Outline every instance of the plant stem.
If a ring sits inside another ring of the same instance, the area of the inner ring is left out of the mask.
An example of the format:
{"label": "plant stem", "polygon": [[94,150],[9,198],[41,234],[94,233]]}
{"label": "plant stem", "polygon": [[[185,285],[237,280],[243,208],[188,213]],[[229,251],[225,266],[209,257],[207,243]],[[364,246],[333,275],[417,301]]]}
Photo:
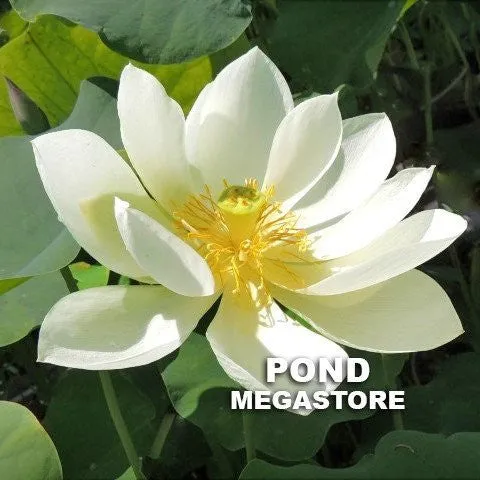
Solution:
{"label": "plant stem", "polygon": [[[467,73],[467,71],[465,67],[463,67],[461,71],[443,90],[434,96],[433,95],[431,103],[434,104],[438,101],[440,100],[448,93],[464,78]],[[426,106],[422,106],[422,110],[424,110]]]}
{"label": "plant stem", "polygon": [[153,459],[158,459],[162,452],[164,444],[173,424],[176,417],[176,414],[169,412],[164,415],[158,430],[155,438],[151,447],[149,456]]}
{"label": "plant stem", "polygon": [[120,409],[109,371],[98,371],[106,402],[112,419],[123,448],[137,480],[146,480],[146,477],[142,474],[139,458],[132,440],[129,433],[124,419]]}
{"label": "plant stem", "polygon": [[78,291],[78,287],[76,281],[73,276],[70,269],[69,270],[69,266],[66,266],[62,268],[61,267],[60,272],[70,293],[72,293]]}
{"label": "plant stem", "polygon": [[428,148],[433,144],[433,131],[432,108],[431,83],[431,72],[430,65],[426,64],[423,69],[424,85],[424,105],[425,107],[424,116],[426,135],[426,144]]}
{"label": "plant stem", "polygon": [[443,13],[440,18],[445,30],[445,32],[452,43],[460,59],[465,67],[469,70],[469,63],[467,59],[464,51],[457,36],[453,30],[446,16]]}
{"label": "plant stem", "polygon": [[414,385],[420,385],[421,383],[418,376],[416,368],[416,352],[412,353],[410,358],[411,374],[413,381]]}
{"label": "plant stem", "polygon": [[[382,363],[384,378],[385,385],[387,389],[392,390],[396,390],[397,388],[395,381],[391,382],[389,376],[387,367],[387,363],[386,354],[381,354],[382,359]],[[402,415],[400,410],[392,410],[392,417],[395,430],[403,430],[404,428]]]}
{"label": "plant stem", "polygon": [[253,434],[253,418],[252,414],[247,411],[243,411],[242,413],[243,427],[246,455],[247,464],[255,458],[255,450]]}
{"label": "plant stem", "polygon": [[399,29],[406,51],[408,57],[412,68],[416,70],[420,70],[420,67],[408,30],[402,19],[398,25]]}

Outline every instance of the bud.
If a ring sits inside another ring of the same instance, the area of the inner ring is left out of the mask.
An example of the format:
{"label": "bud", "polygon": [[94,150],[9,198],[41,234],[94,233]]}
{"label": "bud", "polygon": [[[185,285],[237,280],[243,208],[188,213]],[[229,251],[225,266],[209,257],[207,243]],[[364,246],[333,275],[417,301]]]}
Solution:
{"label": "bud", "polygon": [[31,135],[36,135],[46,131],[51,127],[45,114],[24,92],[9,79],[5,78],[10,101],[14,114],[26,134]]}

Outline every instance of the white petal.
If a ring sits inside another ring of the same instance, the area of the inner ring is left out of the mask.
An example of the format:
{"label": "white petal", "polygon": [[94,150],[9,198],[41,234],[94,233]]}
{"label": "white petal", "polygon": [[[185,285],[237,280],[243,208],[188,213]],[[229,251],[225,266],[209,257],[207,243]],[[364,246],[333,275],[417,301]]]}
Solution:
{"label": "white petal", "polygon": [[343,136],[339,153],[334,163],[325,174],[295,206],[295,212],[299,218],[298,224],[299,228],[307,228],[323,224],[349,212],[362,203],[378,189],[392,168],[395,157],[396,147],[396,142],[391,122],[384,113],[372,113],[351,118],[343,121]]}
{"label": "white petal", "polygon": [[129,207],[128,203],[116,198],[115,203],[115,213],[120,233],[128,250],[139,264],[146,270],[153,279],[178,294],[190,296],[205,296],[212,295],[215,290],[215,284],[211,270],[205,260],[190,246],[162,225],[138,210]]}
{"label": "white petal", "polygon": [[[203,88],[192,107],[186,120],[186,149],[192,148],[198,144],[198,137],[200,130],[200,126],[203,120],[203,108],[213,84],[209,83]],[[190,176],[194,193],[195,192],[200,192],[204,190],[205,180],[202,173],[195,165],[196,164],[189,161]],[[192,157],[194,155],[192,151],[190,151]]]}
{"label": "white petal", "polygon": [[114,197],[118,195],[150,214],[161,215],[154,203],[149,197],[133,172],[121,157],[102,138],[91,132],[80,130],[67,130],[41,135],[32,141],[37,167],[47,193],[61,220],[67,227],[80,245],[91,255],[108,268],[129,277],[142,277],[146,275],[126,250],[117,228],[114,216]]}
{"label": "white petal", "polygon": [[261,185],[265,174],[268,157],[275,131],[286,113],[293,108],[293,101],[287,83],[278,69],[258,48],[254,48],[221,71],[205,93],[200,96],[186,122],[186,142],[188,159],[192,166],[203,178],[203,183],[209,185],[217,195],[222,189],[222,182],[225,178],[230,183],[243,185],[246,178],[256,178]]}
{"label": "white petal", "polygon": [[342,135],[342,121],[337,102],[337,94],[320,96],[304,101],[292,110],[283,120],[278,128],[274,138],[264,182],[264,188],[271,185],[275,185],[275,199],[283,203],[283,209],[288,210],[315,185],[332,163],[337,155],[340,146]]}
{"label": "white petal", "polygon": [[446,248],[466,230],[467,222],[461,216],[442,210],[427,210],[414,215],[402,221],[367,247],[347,256],[327,262],[320,262],[324,269],[329,268],[332,274],[323,280],[304,289],[303,293],[318,295],[333,295],[365,288],[392,278],[418,266],[435,256]]}
{"label": "white petal", "polygon": [[201,317],[214,302],[215,298],[186,298],[172,293],[160,286],[111,286],[88,289],[68,295],[58,302],[47,315],[40,329],[37,360],[62,366],[92,370],[128,368],[146,364],[162,358],[178,348],[193,330]]}
{"label": "white petal", "polygon": [[325,297],[319,296],[307,296],[274,287],[273,293],[276,298],[290,309],[295,310],[323,335],[345,345],[364,350],[389,353],[408,352],[430,350],[451,341],[463,332],[461,323],[447,295],[437,283],[419,270],[413,270],[382,284],[352,293]]}
{"label": "white petal", "polygon": [[[323,230],[317,232],[310,237],[314,240],[312,247],[313,256],[318,259],[323,260],[344,256],[367,245],[403,219],[417,203],[428,183],[433,173],[433,167],[427,168],[413,168],[402,170],[393,177],[384,182],[376,193],[362,205],[347,215],[337,223]],[[357,181],[363,181],[360,177]]]}
{"label": "white petal", "polygon": [[280,357],[290,361],[298,357],[310,358],[316,363],[319,358],[348,358],[341,347],[292,320],[282,312],[278,305],[274,303],[269,307],[261,310],[238,304],[236,298],[229,294],[224,294],[218,311],[207,331],[206,335],[219,362],[229,376],[248,390],[286,390],[292,392],[303,390],[310,392],[317,390],[331,391],[338,385],[330,381],[324,384],[315,381],[305,384],[297,384],[286,375],[281,376],[274,384],[266,382],[266,357]]}
{"label": "white petal", "polygon": [[122,70],[118,95],[118,112],[120,120],[122,140],[131,162],[146,187],[150,192],[168,211],[172,210],[173,203],[182,204],[190,190],[188,186],[188,169],[184,147],[184,133],[185,119],[181,108],[174,100],[169,97],[161,83],[151,74],[130,64]]}

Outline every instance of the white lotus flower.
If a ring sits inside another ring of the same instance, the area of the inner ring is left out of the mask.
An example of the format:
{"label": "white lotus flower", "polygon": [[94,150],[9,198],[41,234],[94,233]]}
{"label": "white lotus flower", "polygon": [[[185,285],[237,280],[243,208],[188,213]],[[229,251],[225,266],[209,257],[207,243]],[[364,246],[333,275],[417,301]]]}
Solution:
{"label": "white lotus flower", "polygon": [[[129,64],[122,73],[118,101],[122,138],[131,166],[103,140],[89,131],[71,130],[49,133],[33,140],[37,165],[46,190],[61,219],[86,251],[111,270],[143,282],[163,285],[109,286],[76,292],[59,301],[47,315],[40,330],[39,361],[83,369],[115,369],[147,364],[172,352],[188,337],[202,316],[223,293],[218,312],[208,328],[207,337],[224,371],[248,389],[265,389],[265,357],[346,357],[338,343],[376,352],[404,352],[431,349],[451,340],[462,332],[461,324],[445,292],[430,277],[413,268],[441,252],[467,228],[465,220],[443,210],[423,211],[403,220],[420,198],[432,174],[432,169],[408,168],[385,181],[395,158],[395,139],[390,122],[385,114],[369,114],[342,121],[335,94],[314,97],[294,107],[291,94],[283,75],[263,53],[256,48],[227,66],[202,92],[185,120],[181,109],[153,76]],[[317,333],[291,320],[276,301],[304,316]],[[274,388],[297,389],[284,380]]]}

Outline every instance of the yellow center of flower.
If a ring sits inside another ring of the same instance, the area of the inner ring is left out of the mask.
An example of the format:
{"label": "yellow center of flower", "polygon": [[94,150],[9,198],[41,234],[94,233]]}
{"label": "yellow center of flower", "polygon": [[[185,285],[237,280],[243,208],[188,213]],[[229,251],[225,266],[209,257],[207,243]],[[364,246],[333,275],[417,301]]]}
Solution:
{"label": "yellow center of flower", "polygon": [[296,227],[297,219],[293,213],[283,213],[278,202],[273,202],[274,188],[270,187],[264,192],[259,191],[257,180],[247,179],[244,186],[230,185],[224,180],[225,188],[217,200],[213,198],[211,191],[207,185],[204,193],[191,197],[182,208],[174,213],[177,227],[184,238],[188,240],[206,260],[218,280],[226,287],[231,285],[232,293],[251,300],[258,306],[266,306],[272,301],[265,282],[264,267],[270,261],[265,254],[272,248],[293,247],[302,252],[307,248],[307,236],[305,231]]}

